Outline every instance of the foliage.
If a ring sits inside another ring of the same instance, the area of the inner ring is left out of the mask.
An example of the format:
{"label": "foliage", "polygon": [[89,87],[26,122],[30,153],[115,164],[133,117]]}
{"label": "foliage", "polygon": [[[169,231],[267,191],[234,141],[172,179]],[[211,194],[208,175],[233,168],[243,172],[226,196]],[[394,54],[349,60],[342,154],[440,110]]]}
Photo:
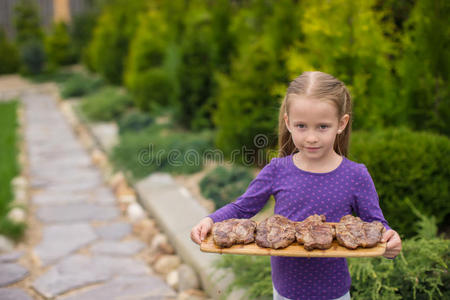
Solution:
{"label": "foliage", "polygon": [[202,157],[206,150],[211,149],[212,145],[212,132],[206,131],[194,134],[176,130],[165,125],[154,125],[137,133],[133,132],[126,132],[120,136],[120,144],[114,148],[112,158],[116,166],[121,169],[125,169],[130,171],[135,179],[143,178],[151,173],[158,171],[174,173],[174,174],[191,173],[197,172],[202,169],[203,165]]}
{"label": "foliage", "polygon": [[98,18],[100,13],[100,9],[96,7],[92,7],[88,10],[86,10],[81,13],[74,15],[71,23],[69,28],[69,32],[73,45],[73,49],[76,60],[79,61],[80,59],[84,61],[88,64],[87,49],[89,42],[92,38],[93,32]]}
{"label": "foliage", "polygon": [[96,76],[90,76],[84,75],[80,73],[77,73],[72,76],[62,83],[61,94],[62,98],[79,97],[84,96],[88,94],[93,92],[105,84],[102,79]]}
{"label": "foliage", "polygon": [[220,208],[233,201],[239,196],[243,194],[253,178],[252,174],[248,168],[235,166],[230,169],[228,169],[222,166],[219,166],[210,172],[200,181],[199,185],[202,193],[205,197],[213,200],[216,209]]}
{"label": "foliage", "polygon": [[448,204],[450,200],[449,184],[450,172],[450,142],[447,137],[425,132],[414,132],[405,128],[399,128],[373,132],[355,132],[352,137],[350,152],[350,158],[366,165],[374,181],[380,200],[380,205],[384,214],[390,225],[403,235],[410,237],[414,234],[414,224],[416,220],[415,216],[409,213],[410,209],[405,199],[409,198],[412,204],[425,214],[435,216],[438,225],[449,224],[450,208]]}
{"label": "foliage", "polygon": [[198,130],[203,128],[207,128],[212,126],[211,118],[212,106],[211,96],[213,80],[212,47],[212,15],[203,1],[192,1],[186,15],[185,23],[186,27],[180,46],[180,62],[177,72],[180,89],[179,96],[179,113],[177,118],[184,127]]}
{"label": "foliage", "polygon": [[4,74],[13,73],[18,71],[20,66],[19,55],[18,51],[14,44],[9,42],[4,31],[0,29],[0,53],[2,54],[0,57],[0,74]]}
{"label": "foliage", "polygon": [[129,50],[130,39],[134,36],[136,29],[138,25],[139,15],[145,7],[147,1],[137,0],[132,1],[122,0],[116,0],[108,3],[99,18],[93,34],[93,37],[89,46],[88,55],[87,59],[94,70],[101,74],[108,81],[114,84],[120,84],[122,81],[125,59]]}
{"label": "foliage", "polygon": [[172,1],[170,2],[154,3],[148,9],[145,14],[141,15],[139,25],[135,36],[132,41],[128,58],[125,76],[125,84],[132,94],[137,106],[143,110],[150,111],[154,110],[159,106],[168,106],[174,104],[174,100],[178,92],[178,88],[175,75],[178,62],[178,48],[175,43],[181,29],[177,28],[184,11],[184,4],[178,1]]}
{"label": "foliage", "polygon": [[[268,138],[267,148],[276,144],[276,130],[280,95],[276,88],[287,81],[283,56],[285,49],[289,47],[300,30],[295,21],[297,17],[294,1],[280,1],[283,5],[275,6],[273,1],[251,1],[248,7],[242,8],[230,26],[230,30],[237,41],[238,48],[236,57],[232,59],[230,74],[217,74],[218,90],[214,100],[217,104],[217,109],[214,113],[214,123],[218,129],[216,140],[216,145],[228,155],[234,150],[244,147],[254,154],[243,154],[244,161],[254,159],[261,149],[255,144],[254,139],[257,134],[265,134]],[[290,33],[286,35],[282,20],[284,17],[284,24],[292,25]],[[283,46],[277,45],[283,40]]]}
{"label": "foliage", "polygon": [[391,73],[390,58],[396,54],[394,44],[390,37],[395,39],[392,23],[386,17],[386,11],[372,9],[377,1],[340,1],[302,1],[300,9],[303,13],[300,20],[304,35],[303,39],[295,42],[295,46],[288,51],[287,66],[291,79],[305,71],[318,70],[331,74],[345,83],[350,90],[354,104],[353,110],[354,114],[353,123],[354,129],[373,129],[393,125],[404,124],[406,105],[404,100],[397,97],[396,88],[394,84],[395,80]]}
{"label": "foliage", "polygon": [[43,43],[43,38],[44,36],[41,28],[38,8],[33,0],[21,0],[14,6],[14,25],[16,32],[16,43],[19,49],[20,57],[22,64],[21,72],[25,74],[30,74],[34,75],[40,73],[44,70],[46,60],[46,56]]}
{"label": "foliage", "polygon": [[38,40],[42,41],[44,36],[41,28],[38,8],[34,0],[21,0],[17,2],[14,8],[14,25],[16,32],[16,41],[19,46],[23,45],[31,40]]}
{"label": "foliage", "polygon": [[60,22],[53,25],[51,34],[47,35],[45,41],[46,52],[48,56],[49,67],[52,68],[57,68],[57,67],[71,64],[75,62],[75,55],[71,39],[69,34],[67,24]]}
{"label": "foliage", "polygon": [[401,98],[407,100],[408,110],[408,125],[414,130],[432,130],[443,134],[450,135],[450,85],[449,81],[450,65],[449,51],[450,43],[450,22],[448,17],[450,13],[450,5],[448,1],[442,1],[418,0],[411,14],[404,27],[404,33],[401,39],[402,54],[397,62],[397,68],[400,79],[399,85]]}
{"label": "foliage", "polygon": [[119,133],[122,134],[129,131],[136,132],[140,131],[148,127],[154,123],[154,119],[147,113],[141,112],[136,110],[132,110],[123,115],[118,124],[119,128]]}
{"label": "foliage", "polygon": [[246,290],[246,296],[250,299],[272,299],[272,288],[271,273],[270,258],[266,256],[226,255],[222,255],[221,259],[216,261],[215,266],[217,268],[230,268],[234,274],[234,280],[227,288],[226,293],[230,293],[233,288],[242,288]]}
{"label": "foliage", "polygon": [[98,91],[84,98],[81,103],[81,109],[86,116],[91,120],[96,121],[112,121],[120,119],[120,118],[132,104],[132,101],[129,95],[124,92],[120,91],[116,88],[110,87],[104,87]]}
{"label": "foliage", "polygon": [[42,73],[44,69],[47,58],[44,48],[43,42],[37,39],[33,39],[23,43],[20,48],[20,54],[21,60],[23,64],[22,73],[29,75],[36,75]]}
{"label": "foliage", "polygon": [[17,147],[18,143],[17,128],[18,124],[17,115],[18,101],[12,101],[0,103],[0,128],[3,128],[0,131],[0,212],[0,234],[4,234],[14,239],[20,238],[24,234],[25,224],[18,224],[8,219],[7,215],[11,207],[14,196],[11,184],[12,179],[19,174],[19,166],[17,160]]}
{"label": "foliage", "polygon": [[448,266],[450,262],[450,240],[439,238],[431,233],[436,231],[436,225],[433,218],[429,218],[414,208],[414,212],[421,220],[417,223],[419,235],[403,241],[402,251],[395,260],[387,260],[381,257],[375,258],[349,258],[349,267],[353,280],[351,295],[357,299],[436,299],[447,299],[450,294],[449,284],[450,278],[448,271]]}

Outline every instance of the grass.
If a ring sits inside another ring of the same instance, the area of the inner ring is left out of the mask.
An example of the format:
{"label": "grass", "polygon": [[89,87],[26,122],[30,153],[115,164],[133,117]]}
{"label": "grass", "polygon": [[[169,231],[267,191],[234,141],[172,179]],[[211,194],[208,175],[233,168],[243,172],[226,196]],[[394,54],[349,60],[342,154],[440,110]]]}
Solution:
{"label": "grass", "polygon": [[19,166],[17,160],[17,142],[18,138],[17,133],[17,128],[18,124],[17,115],[18,101],[11,101],[9,102],[0,103],[0,188],[0,233],[16,240],[22,236],[25,228],[25,224],[17,224],[11,221],[6,217],[11,207],[10,206],[14,197],[11,185],[11,180],[19,174]]}

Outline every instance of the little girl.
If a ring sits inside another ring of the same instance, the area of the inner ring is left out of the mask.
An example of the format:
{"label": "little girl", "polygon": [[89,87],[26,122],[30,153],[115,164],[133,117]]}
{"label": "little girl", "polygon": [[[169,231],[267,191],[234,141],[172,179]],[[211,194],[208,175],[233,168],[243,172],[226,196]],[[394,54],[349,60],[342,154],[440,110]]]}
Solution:
{"label": "little girl", "polygon": [[[199,222],[191,231],[191,239],[198,244],[204,239],[214,223],[232,218],[250,218],[261,210],[271,195],[275,198],[274,212],[295,221],[301,221],[313,214],[325,214],[327,222],[338,222],[342,216],[355,212],[365,222],[380,221],[387,229],[382,238],[382,242],[387,242],[385,256],[393,259],[401,250],[401,240],[397,232],[390,228],[383,216],[373,181],[365,166],[352,161],[347,158],[349,140],[351,131],[352,107],[350,95],[344,84],[333,76],[320,72],[305,72],[290,83],[279,113],[279,157],[271,160],[251,183],[245,193],[234,202],[219,209]],[[345,258],[318,258],[284,257],[273,256],[271,259],[274,299],[350,299],[351,278]]]}

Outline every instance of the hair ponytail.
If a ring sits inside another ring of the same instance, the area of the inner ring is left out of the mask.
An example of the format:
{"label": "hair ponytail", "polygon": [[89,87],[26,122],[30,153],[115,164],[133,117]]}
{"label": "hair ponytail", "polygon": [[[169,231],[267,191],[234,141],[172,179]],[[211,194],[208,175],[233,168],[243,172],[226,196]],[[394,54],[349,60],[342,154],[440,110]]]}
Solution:
{"label": "hair ponytail", "polygon": [[286,95],[283,100],[280,107],[279,116],[278,140],[279,152],[279,157],[284,157],[289,155],[295,152],[296,148],[291,137],[291,134],[286,126],[285,120],[284,119],[284,115],[287,111],[286,107],[287,95]]}
{"label": "hair ponytail", "polygon": [[348,152],[351,132],[352,122],[352,110],[351,103],[352,103],[350,94],[347,88],[342,84],[344,102],[342,108],[340,115],[342,116],[348,113],[349,117],[349,120],[343,132],[337,135],[335,140],[334,147],[333,147],[337,154],[342,155],[346,157],[348,156]]}

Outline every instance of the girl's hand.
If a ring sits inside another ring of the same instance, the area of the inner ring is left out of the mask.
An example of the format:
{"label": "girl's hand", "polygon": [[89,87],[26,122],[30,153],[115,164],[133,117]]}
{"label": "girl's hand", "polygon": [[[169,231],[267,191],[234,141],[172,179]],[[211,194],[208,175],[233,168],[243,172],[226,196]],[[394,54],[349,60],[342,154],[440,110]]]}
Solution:
{"label": "girl's hand", "polygon": [[192,228],[191,233],[191,238],[195,243],[200,244],[205,238],[209,232],[212,228],[214,221],[209,217],[205,217],[207,218],[202,219],[197,225]]}
{"label": "girl's hand", "polygon": [[393,258],[397,256],[400,252],[402,248],[402,243],[400,237],[397,232],[391,229],[392,230],[389,230],[384,233],[381,241],[383,242],[387,242],[386,249],[386,250],[383,256],[387,258]]}

